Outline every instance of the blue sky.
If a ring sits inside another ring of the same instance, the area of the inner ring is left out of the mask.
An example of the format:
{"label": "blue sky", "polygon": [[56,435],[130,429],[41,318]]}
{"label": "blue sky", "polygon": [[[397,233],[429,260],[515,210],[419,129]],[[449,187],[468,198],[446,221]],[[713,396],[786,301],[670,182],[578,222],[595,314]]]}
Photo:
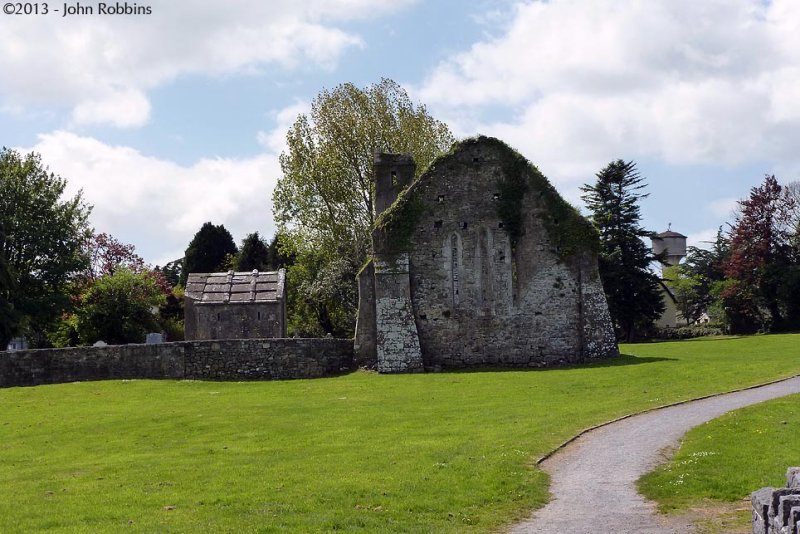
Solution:
{"label": "blue sky", "polygon": [[670,224],[696,244],[708,239],[729,219],[734,203],[771,172],[786,184],[800,176],[800,42],[800,3],[793,0],[665,0],[435,1],[393,0],[152,1],[150,15],[0,15],[0,144],[41,154],[45,162],[93,205],[92,226],[133,245],[148,262],[160,264],[180,256],[196,230],[207,220],[227,226],[238,242],[252,230],[269,237],[274,231],[269,197],[281,171],[277,162],[287,129],[320,90],[348,81],[364,87],[387,76],[399,82],[460,138],[480,133],[504,139],[536,164],[569,201],[580,205],[579,188],[612,159],[636,160],[651,195],[641,203],[645,226],[658,232]]}

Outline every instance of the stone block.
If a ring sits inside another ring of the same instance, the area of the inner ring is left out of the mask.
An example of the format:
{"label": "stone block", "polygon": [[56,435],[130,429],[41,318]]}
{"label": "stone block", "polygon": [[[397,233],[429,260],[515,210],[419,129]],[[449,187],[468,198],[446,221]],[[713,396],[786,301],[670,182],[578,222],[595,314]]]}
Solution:
{"label": "stone block", "polygon": [[769,528],[769,512],[772,495],[774,488],[766,487],[756,491],[751,494],[752,512],[752,530],[753,534],[768,534]]}
{"label": "stone block", "polygon": [[800,506],[793,506],[790,511],[789,524],[791,534],[800,534],[797,529],[797,526],[800,521]]}
{"label": "stone block", "polygon": [[786,474],[787,482],[786,486],[789,488],[800,488],[800,467],[789,467]]}
{"label": "stone block", "polygon": [[792,524],[791,520],[792,510],[794,508],[800,508],[800,491],[789,495],[784,495],[779,497],[779,504],[776,516],[777,524],[779,523],[781,527],[786,527]]}
{"label": "stone block", "polygon": [[148,344],[159,344],[164,342],[163,334],[159,333],[147,333],[145,343]]}

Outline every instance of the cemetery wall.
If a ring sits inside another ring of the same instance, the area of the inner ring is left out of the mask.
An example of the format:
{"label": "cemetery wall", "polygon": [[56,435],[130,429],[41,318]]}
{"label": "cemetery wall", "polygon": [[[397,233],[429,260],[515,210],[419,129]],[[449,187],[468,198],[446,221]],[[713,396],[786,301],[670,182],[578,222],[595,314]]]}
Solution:
{"label": "cemetery wall", "polygon": [[155,344],[141,344],[0,352],[0,387],[27,386],[91,380],[127,379],[263,380],[325,377],[348,371],[353,367],[353,340],[328,338],[314,339],[281,338],[277,339],[253,339],[190,341]]}

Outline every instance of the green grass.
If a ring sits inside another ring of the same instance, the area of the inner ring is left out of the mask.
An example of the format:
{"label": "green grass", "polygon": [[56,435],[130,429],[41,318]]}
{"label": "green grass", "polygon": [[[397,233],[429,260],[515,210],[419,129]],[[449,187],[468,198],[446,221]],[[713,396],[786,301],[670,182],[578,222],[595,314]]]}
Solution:
{"label": "green grass", "polygon": [[[685,513],[697,506],[707,507],[716,503],[731,503],[747,498],[751,492],[766,486],[781,487],[785,486],[785,475],[787,467],[800,465],[800,395],[793,395],[734,411],[691,430],[686,436],[674,458],[639,481],[639,489],[647,497],[658,502],[661,512]],[[739,525],[750,520],[749,506],[738,512]]]}
{"label": "green grass", "polygon": [[370,532],[488,532],[523,516],[548,499],[546,475],[532,467],[534,460],[585,427],[635,411],[800,373],[800,334],[622,346],[629,355],[604,364],[560,370],[446,373],[387,376],[361,372],[331,379],[251,383],[151,381],[114,381],[0,389],[0,532],[50,530],[54,532],[285,532],[353,531]]}

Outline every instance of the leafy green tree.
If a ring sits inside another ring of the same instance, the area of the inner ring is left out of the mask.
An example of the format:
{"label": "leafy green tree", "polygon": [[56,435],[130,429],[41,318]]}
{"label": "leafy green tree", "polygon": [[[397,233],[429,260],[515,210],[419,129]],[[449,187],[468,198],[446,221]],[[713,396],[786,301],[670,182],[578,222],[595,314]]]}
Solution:
{"label": "leafy green tree", "polygon": [[640,226],[640,214],[639,201],[648,195],[640,192],[645,186],[644,180],[637,171],[634,161],[626,162],[620,159],[610,163],[596,175],[597,179],[594,185],[585,185],[580,189],[585,193],[582,197],[591,213],[591,220],[600,233],[601,249],[599,260],[600,275],[609,306],[611,316],[619,335],[630,341],[634,339],[636,329],[650,326],[664,311],[658,276],[648,269],[655,258],[642,238],[649,237],[653,234]]}
{"label": "leafy green tree", "polygon": [[685,321],[688,326],[698,320],[706,308],[700,293],[702,283],[700,277],[692,273],[682,265],[665,267],[663,272],[664,280],[670,289],[676,301],[678,311]]}
{"label": "leafy green tree", "polygon": [[[370,246],[370,233],[374,218],[374,188],[373,159],[375,151],[410,153],[417,163],[417,174],[421,173],[438,154],[450,148],[454,139],[447,126],[429,115],[424,105],[414,105],[401,85],[384,78],[380,83],[361,89],[350,83],[341,84],[331,91],[323,90],[312,103],[310,116],[300,115],[287,134],[288,151],[279,157],[283,173],[273,195],[274,214],[286,249],[297,255],[288,277],[308,281],[295,286],[303,303],[315,298],[311,288],[318,288],[327,295],[339,295],[317,313],[297,320],[311,331],[318,316],[331,318],[328,326],[317,324],[316,328],[352,333],[357,296],[355,275],[365,260]],[[334,287],[321,288],[326,284],[345,284],[348,288]],[[299,308],[290,307],[290,315],[303,312]]]}
{"label": "leafy green tree", "polygon": [[144,342],[147,333],[160,330],[157,313],[158,307],[166,304],[166,298],[162,289],[157,286],[155,279],[146,272],[135,273],[123,267],[115,270],[113,274],[102,276],[85,290],[81,296],[75,315],[76,327],[80,342],[90,344],[100,340],[110,344],[137,343]]}
{"label": "leafy green tree", "polygon": [[235,262],[235,271],[251,271],[255,269],[261,271],[267,270],[271,267],[270,262],[270,251],[268,246],[266,245],[257,232],[247,235],[243,241]]}
{"label": "leafy green tree", "polygon": [[725,279],[724,266],[730,253],[730,241],[720,226],[714,241],[708,249],[690,246],[685,260],[680,266],[681,274],[697,282],[693,289],[694,296],[689,302],[692,318],[696,320],[704,312],[708,314],[712,321],[721,324],[725,322],[724,307],[719,299],[721,294],[721,284]]}
{"label": "leafy green tree", "polygon": [[181,284],[184,286],[189,273],[216,272],[227,266],[232,262],[232,258],[238,252],[232,236],[223,225],[214,225],[210,222],[206,222],[194,236],[185,252],[183,267],[181,271]]}
{"label": "leafy green tree", "polygon": [[70,198],[63,198],[67,181],[50,172],[42,163],[39,155],[32,153],[23,157],[15,151],[3,148],[0,152],[0,322],[0,347],[5,348],[11,336],[25,334],[36,346],[45,342],[44,332],[70,303],[69,284],[72,277],[86,268],[87,260],[80,247],[91,234],[87,223],[90,208],[84,202],[80,193]]}

